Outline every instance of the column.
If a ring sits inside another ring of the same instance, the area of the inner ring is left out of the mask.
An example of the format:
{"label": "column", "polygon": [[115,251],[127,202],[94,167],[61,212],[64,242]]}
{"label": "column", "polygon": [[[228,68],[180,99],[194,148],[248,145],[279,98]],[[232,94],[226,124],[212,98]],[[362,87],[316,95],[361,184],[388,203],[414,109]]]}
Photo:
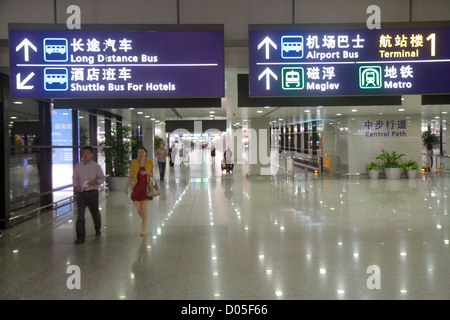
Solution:
{"label": "column", "polygon": [[268,119],[251,119],[248,123],[248,145],[249,143],[248,153],[249,165],[248,174],[252,176],[258,176],[271,175],[271,164],[270,133],[270,125]]}

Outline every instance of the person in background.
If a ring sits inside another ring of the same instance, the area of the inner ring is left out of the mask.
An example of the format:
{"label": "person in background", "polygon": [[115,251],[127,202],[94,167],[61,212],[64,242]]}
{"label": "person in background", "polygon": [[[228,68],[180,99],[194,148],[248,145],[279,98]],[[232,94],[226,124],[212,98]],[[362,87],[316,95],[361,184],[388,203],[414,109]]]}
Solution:
{"label": "person in background", "polygon": [[99,211],[99,197],[98,188],[105,180],[105,176],[99,164],[92,160],[93,154],[93,148],[89,146],[82,147],[82,158],[83,162],[77,163],[74,168],[73,175],[73,183],[76,195],[77,213],[76,229],[77,239],[75,240],[75,244],[79,244],[85,241],[85,210],[88,206],[94,223],[96,237],[101,235],[101,217]]}
{"label": "person in background", "polygon": [[165,171],[166,167],[166,159],[168,155],[168,153],[166,149],[165,150],[164,145],[162,142],[160,145],[160,148],[156,151],[155,156],[157,158],[158,162],[159,169],[160,175],[160,180],[164,180]]}
{"label": "person in background", "polygon": [[169,162],[170,168],[173,168],[174,167],[174,163],[175,157],[173,159],[172,157],[174,150],[175,145],[173,143],[170,149],[169,147]]}
{"label": "person in background", "polygon": [[212,164],[215,164],[215,152],[216,154],[215,146],[212,146],[211,154],[212,160]]}
{"label": "person in background", "polygon": [[131,164],[130,175],[125,192],[128,196],[129,185],[133,182],[132,189],[131,200],[136,203],[137,212],[142,219],[141,237],[146,235],[147,214],[147,209],[146,209],[148,201],[153,199],[147,195],[147,186],[149,182],[151,176],[153,176],[153,162],[151,159],[147,159],[147,150],[143,147],[139,147],[137,151],[138,159],[133,159]]}

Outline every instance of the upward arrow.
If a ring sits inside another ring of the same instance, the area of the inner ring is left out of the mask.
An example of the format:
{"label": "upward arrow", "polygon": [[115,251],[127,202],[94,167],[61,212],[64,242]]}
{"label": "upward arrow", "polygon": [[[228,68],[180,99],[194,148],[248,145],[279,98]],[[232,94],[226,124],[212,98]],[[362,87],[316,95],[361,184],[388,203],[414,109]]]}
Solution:
{"label": "upward arrow", "polygon": [[270,76],[272,76],[276,81],[278,78],[274,72],[270,69],[268,67],[259,75],[258,80],[261,80],[265,75],[266,79],[266,90],[270,90]]}
{"label": "upward arrow", "polygon": [[266,59],[269,59],[269,49],[270,51],[269,45],[270,45],[276,50],[277,50],[277,46],[267,35],[262,42],[258,44],[258,50],[259,50],[264,46],[265,46],[266,54]]}
{"label": "upward arrow", "polygon": [[23,46],[24,50],[24,58],[27,63],[29,60],[29,49],[30,47],[33,51],[37,52],[37,48],[26,38],[16,47],[16,52],[18,52]]}

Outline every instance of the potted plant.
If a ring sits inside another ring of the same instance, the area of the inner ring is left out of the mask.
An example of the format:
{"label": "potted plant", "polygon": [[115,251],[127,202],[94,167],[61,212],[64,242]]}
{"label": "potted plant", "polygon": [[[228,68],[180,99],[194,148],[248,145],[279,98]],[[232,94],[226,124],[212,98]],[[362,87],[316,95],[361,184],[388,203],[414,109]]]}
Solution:
{"label": "potted plant", "polygon": [[382,149],[382,153],[378,156],[375,158],[384,162],[382,165],[381,165],[385,174],[386,179],[399,179],[401,175],[403,164],[401,161],[401,157],[405,156],[403,155],[405,154],[398,154],[394,151],[390,153]]}
{"label": "potted plant", "polygon": [[378,179],[379,175],[380,167],[381,166],[373,162],[370,162],[366,167],[368,174],[369,178],[372,179]]}
{"label": "potted plant", "polygon": [[126,187],[129,176],[130,159],[131,151],[131,145],[130,138],[131,126],[117,125],[111,133],[111,136],[106,136],[105,147],[105,153],[112,163],[112,174],[107,178],[108,186],[111,191],[124,191]]}
{"label": "potted plant", "polygon": [[433,165],[433,148],[440,143],[440,139],[438,135],[433,133],[432,132],[430,127],[429,126],[427,131],[423,132],[422,137],[422,141],[427,151],[427,155],[429,155],[430,159],[430,165],[428,169],[430,170]]}
{"label": "potted plant", "polygon": [[419,166],[416,161],[410,160],[404,165],[404,166],[407,178],[408,178],[412,179],[417,177]]}

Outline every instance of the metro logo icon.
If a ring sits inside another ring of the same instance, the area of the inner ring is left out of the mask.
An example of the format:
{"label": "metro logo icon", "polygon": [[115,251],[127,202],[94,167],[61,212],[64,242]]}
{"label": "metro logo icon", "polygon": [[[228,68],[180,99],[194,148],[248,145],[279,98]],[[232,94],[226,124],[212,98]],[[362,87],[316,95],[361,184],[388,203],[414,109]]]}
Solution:
{"label": "metro logo icon", "polygon": [[281,39],[281,57],[284,59],[299,59],[303,58],[304,52],[304,44],[303,37],[301,36],[282,36]]}
{"label": "metro logo icon", "polygon": [[361,89],[378,89],[382,87],[382,70],[380,66],[363,66],[359,68],[359,85]]}

